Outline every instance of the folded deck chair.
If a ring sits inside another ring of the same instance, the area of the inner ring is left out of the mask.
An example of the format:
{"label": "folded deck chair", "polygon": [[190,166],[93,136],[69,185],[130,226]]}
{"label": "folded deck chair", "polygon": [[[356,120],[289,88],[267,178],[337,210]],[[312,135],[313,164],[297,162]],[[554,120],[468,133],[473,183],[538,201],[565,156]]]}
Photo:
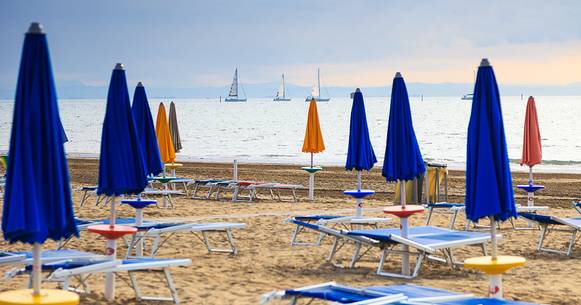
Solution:
{"label": "folded deck chair", "polygon": [[[126,240],[127,249],[126,258],[130,258],[135,257],[135,252],[138,244],[151,239],[151,245],[147,251],[149,257],[155,257],[162,246],[166,242],[177,233],[192,233],[206,248],[209,253],[227,253],[235,255],[239,252],[234,240],[233,230],[246,228],[246,223],[215,222],[203,223],[165,223],[153,221],[145,221],[141,226],[137,226],[135,218],[116,218],[116,224],[132,226],[136,226],[138,230],[137,234],[132,235],[130,239]],[[212,243],[209,237],[211,235],[224,235],[228,246],[227,248],[219,248]],[[84,220],[84,226],[88,224],[109,224],[108,218],[101,220]],[[78,227],[81,231],[84,227]]]}
{"label": "folded deck chair", "polygon": [[463,294],[441,289],[409,284],[384,286],[374,286],[361,288],[339,285],[334,282],[330,282],[321,284],[280,291],[276,291],[263,295],[261,300],[261,304],[265,304],[273,300],[290,300],[290,304],[297,304],[299,300],[311,301],[318,300],[333,302],[333,304],[370,305],[390,304],[397,305],[469,305],[535,305],[530,303],[484,298],[477,298],[470,294]]}
{"label": "folded deck chair", "polygon": [[[424,260],[429,259],[449,264],[453,268],[461,263],[456,262],[452,253],[452,249],[468,246],[480,246],[486,256],[486,244],[491,238],[489,234],[477,232],[457,231],[427,226],[410,228],[408,238],[401,237],[399,228],[362,230],[336,230],[325,226],[293,220],[292,222],[310,229],[327,234],[334,238],[334,242],[327,259],[332,263],[337,252],[347,244],[354,244],[355,248],[349,265],[351,269],[366,254],[372,249],[380,249],[380,257],[376,273],[382,276],[405,278],[413,278],[417,276]],[[407,245],[410,249],[409,254],[416,256],[415,265],[411,276],[383,271],[386,258],[389,254],[402,254],[399,245]],[[435,256],[438,252],[442,253],[443,257]]]}
{"label": "folded deck chair", "polygon": [[[296,216],[288,218],[285,222],[286,223],[292,222],[292,220],[297,220],[302,222],[319,224],[323,225],[325,224],[330,225],[335,224],[344,229],[354,229],[355,227],[368,226],[377,229],[379,224],[391,221],[390,217],[361,217],[349,216],[327,215],[309,215],[307,216]],[[299,241],[299,236],[303,235],[305,227],[301,225],[296,225],[290,244],[292,246],[320,246],[326,234],[318,231],[318,236],[315,241]]]}
{"label": "folded deck chair", "polygon": [[[538,223],[541,228],[540,238],[537,247],[537,251],[541,251],[564,254],[571,257],[573,250],[575,244],[579,238],[577,235],[581,230],[581,217],[573,218],[563,218],[552,216],[541,215],[530,213],[519,213],[519,215],[532,221]],[[554,232],[563,232],[571,235],[569,241],[565,250],[555,248],[551,248],[543,246],[548,235]]]}
{"label": "folded deck chair", "polygon": [[[66,261],[66,260],[49,263],[43,263],[42,270],[51,273],[43,280],[46,282],[55,282],[60,284],[65,289],[69,289],[81,292],[89,292],[88,279],[92,274],[113,272],[117,273],[124,272],[128,272],[130,283],[130,287],[134,290],[137,300],[172,301],[178,305],[179,299],[169,268],[173,267],[186,266],[191,265],[191,260],[185,259],[138,258],[140,259],[118,260],[110,260],[104,259],[97,261]],[[172,297],[150,296],[143,295],[137,280],[136,273],[143,272],[162,273],[167,287]],[[13,272],[12,276],[24,273],[30,273],[32,265],[28,265],[17,272]],[[77,279],[77,284],[71,284],[71,279]]]}

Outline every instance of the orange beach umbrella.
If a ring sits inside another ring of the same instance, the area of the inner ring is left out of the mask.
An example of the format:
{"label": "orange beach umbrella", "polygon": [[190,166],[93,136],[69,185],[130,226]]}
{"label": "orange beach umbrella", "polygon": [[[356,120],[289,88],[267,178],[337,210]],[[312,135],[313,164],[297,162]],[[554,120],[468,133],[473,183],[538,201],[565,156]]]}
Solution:
{"label": "orange beach umbrella", "polygon": [[307,153],[319,153],[325,150],[325,147],[321,130],[319,120],[317,106],[315,99],[312,99],[310,103],[307,123],[302,152]]}
{"label": "orange beach umbrella", "polygon": [[169,125],[167,120],[167,116],[164,104],[160,103],[157,115],[156,124],[156,131],[157,139],[161,157],[163,163],[171,163],[175,162],[175,150],[172,142]]}
{"label": "orange beach umbrella", "polygon": [[541,138],[538,123],[537,111],[534,98],[532,96],[528,98],[524,128],[524,133],[522,157],[520,164],[522,165],[526,165],[532,168],[535,164],[540,164],[542,160],[542,153]]}

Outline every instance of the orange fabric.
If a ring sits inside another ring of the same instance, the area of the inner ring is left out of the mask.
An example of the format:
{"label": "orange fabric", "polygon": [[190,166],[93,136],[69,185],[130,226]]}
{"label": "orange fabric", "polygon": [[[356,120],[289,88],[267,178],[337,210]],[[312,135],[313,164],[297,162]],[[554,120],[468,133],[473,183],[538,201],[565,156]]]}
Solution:
{"label": "orange fabric", "polygon": [[531,167],[542,162],[542,151],[540,131],[539,130],[537,113],[534,99],[531,95],[528,100],[527,105],[524,129],[524,134],[522,158],[520,164],[523,165],[527,165]]}
{"label": "orange fabric", "polygon": [[167,116],[164,104],[160,103],[157,115],[156,124],[156,131],[157,139],[161,157],[163,163],[175,163],[175,150],[172,141],[170,133],[169,125],[167,120]]}
{"label": "orange fabric", "polygon": [[313,98],[310,103],[307,123],[302,152],[307,153],[318,153],[324,151],[325,147],[321,130],[319,120],[316,101]]}

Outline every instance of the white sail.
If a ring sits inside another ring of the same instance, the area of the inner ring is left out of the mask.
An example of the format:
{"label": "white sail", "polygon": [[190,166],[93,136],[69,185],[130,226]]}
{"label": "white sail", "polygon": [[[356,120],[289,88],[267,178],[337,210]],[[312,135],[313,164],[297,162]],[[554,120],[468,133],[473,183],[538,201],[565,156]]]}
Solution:
{"label": "white sail", "polygon": [[278,91],[277,92],[276,96],[279,97],[285,97],[285,88],[284,79],[284,75],[282,75],[282,78],[280,86]]}
{"label": "white sail", "polygon": [[236,68],[234,75],[232,84],[230,88],[229,95],[229,96],[233,97],[237,97],[238,95],[238,79],[237,70]]}

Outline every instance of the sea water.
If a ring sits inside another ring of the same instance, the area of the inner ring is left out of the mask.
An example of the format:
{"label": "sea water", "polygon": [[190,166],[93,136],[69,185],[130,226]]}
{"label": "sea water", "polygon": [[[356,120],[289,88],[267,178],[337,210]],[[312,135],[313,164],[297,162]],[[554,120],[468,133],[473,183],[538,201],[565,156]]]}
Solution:
{"label": "sea water", "polygon": [[[236,158],[238,162],[261,163],[279,163],[307,165],[310,161],[310,156],[301,152],[309,104],[302,98],[296,98],[289,102],[276,102],[265,99],[250,99],[244,103],[221,103],[216,99],[175,99],[180,134],[183,148],[176,159],[186,161],[230,162]],[[472,101],[464,101],[456,97],[415,97],[410,100],[414,127],[424,160],[446,162],[450,168],[463,169],[466,158],[466,136]],[[543,147],[543,164],[535,167],[535,171],[581,172],[581,125],[579,121],[581,110],[581,96],[551,97],[536,97],[536,102]],[[60,115],[69,141],[64,145],[69,156],[97,157],[100,150],[101,129],[105,110],[105,100],[80,100],[64,99],[59,101]],[[318,102],[318,109],[326,150],[314,156],[315,165],[343,165],[346,159],[352,100],[348,98],[332,98],[330,102]],[[515,170],[528,170],[518,165],[522,152],[524,120],[527,98],[505,96],[501,99],[509,157]],[[389,97],[365,97],[365,104],[371,141],[378,159],[377,166],[381,167],[384,158],[389,110]],[[13,101],[0,100],[0,153],[8,151],[13,105]],[[164,101],[168,110],[171,99],[149,99],[154,121],[159,103]]]}

